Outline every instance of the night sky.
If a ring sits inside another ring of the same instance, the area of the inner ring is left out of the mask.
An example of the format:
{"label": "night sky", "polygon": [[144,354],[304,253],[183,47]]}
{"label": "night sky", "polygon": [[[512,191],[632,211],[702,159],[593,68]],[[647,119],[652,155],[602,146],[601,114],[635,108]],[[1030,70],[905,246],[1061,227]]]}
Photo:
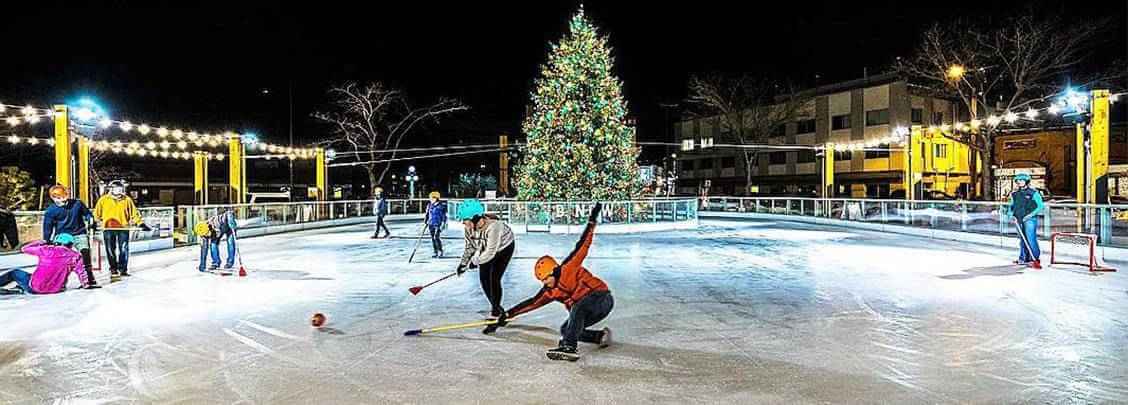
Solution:
{"label": "night sky", "polygon": [[[6,45],[0,68],[0,102],[45,105],[89,95],[108,107],[114,117],[208,130],[225,129],[259,132],[268,142],[287,142],[288,88],[292,84],[296,143],[321,138],[327,130],[308,117],[323,104],[326,86],[344,80],[382,80],[403,88],[422,101],[442,95],[458,97],[474,109],[445,125],[442,137],[422,138],[415,143],[453,144],[447,137],[460,133],[484,135],[517,131],[539,64],[545,62],[549,43],[559,39],[579,1],[426,2],[355,2],[246,3],[232,1],[187,5],[176,2],[108,2],[78,6],[53,0],[6,5],[0,30]],[[584,9],[611,41],[631,113],[638,118],[641,140],[662,140],[669,130],[661,104],[682,101],[689,74],[706,71],[753,72],[807,86],[857,78],[883,71],[896,56],[908,55],[921,31],[932,22],[977,15],[1001,17],[1031,7],[1020,1],[966,2],[974,7],[945,2],[872,1],[868,2],[747,2],[755,8],[724,2],[697,1],[662,4],[655,2],[589,1]],[[1033,6],[1034,12],[1081,20],[1115,15],[1117,28],[1102,46],[1109,60],[1125,57],[1125,0],[1111,1],[1045,1]]]}

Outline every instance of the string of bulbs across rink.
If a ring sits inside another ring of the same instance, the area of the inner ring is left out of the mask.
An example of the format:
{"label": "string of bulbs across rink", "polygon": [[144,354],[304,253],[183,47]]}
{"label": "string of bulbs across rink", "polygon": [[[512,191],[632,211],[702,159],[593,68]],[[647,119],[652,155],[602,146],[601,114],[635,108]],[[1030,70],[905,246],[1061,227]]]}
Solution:
{"label": "string of bulbs across rink", "polygon": [[[605,349],[581,342],[579,362],[553,362],[544,353],[558,343],[560,323],[569,315],[558,303],[521,316],[489,336],[474,328],[406,336],[403,331],[483,320],[490,310],[474,270],[411,294],[411,289],[452,274],[462,253],[462,224],[453,220],[441,234],[448,256],[408,262],[420,234],[420,215],[390,217],[391,238],[372,241],[369,223],[240,239],[239,249],[248,277],[220,277],[196,272],[197,248],[192,246],[135,255],[131,260],[134,277],[99,290],[71,290],[57,295],[0,297],[0,402],[9,403],[561,403],[1115,403],[1128,401],[1127,280],[1119,273],[1095,275],[1066,269],[1022,272],[1011,265],[1015,250],[830,226],[789,222],[777,217],[723,217],[701,212],[693,228],[647,232],[596,232],[583,265],[606,284],[616,300],[609,317],[594,326],[611,328],[615,338]],[[570,23],[571,32],[552,51],[533,99],[535,114],[526,120],[526,175],[581,186],[568,188],[519,179],[521,193],[591,193],[591,199],[617,200],[619,171],[634,169],[627,128],[617,79],[610,75],[610,50],[581,12]],[[573,251],[580,234],[516,233],[514,256],[501,282],[507,309],[541,289],[532,269],[542,254],[562,260]],[[609,118],[597,137],[586,130],[582,118],[546,114],[574,94],[562,82],[582,71],[594,75],[585,89],[606,88],[599,111]],[[552,138],[581,134],[594,138],[569,147]],[[608,223],[610,208],[595,219],[597,231],[627,225]],[[313,313],[325,316],[318,328],[310,325]]]}

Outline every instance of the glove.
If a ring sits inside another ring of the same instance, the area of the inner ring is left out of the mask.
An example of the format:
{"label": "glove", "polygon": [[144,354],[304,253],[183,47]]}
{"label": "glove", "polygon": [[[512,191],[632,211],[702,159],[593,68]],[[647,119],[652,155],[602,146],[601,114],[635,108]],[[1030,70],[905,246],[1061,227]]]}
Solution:
{"label": "glove", "polygon": [[474,268],[478,267],[479,263],[479,256],[477,255],[475,255],[471,257],[470,265]]}
{"label": "glove", "polygon": [[588,221],[590,223],[596,223],[599,216],[599,214],[602,208],[602,204],[597,202],[594,206],[590,214]]}
{"label": "glove", "polygon": [[462,274],[466,272],[466,266],[460,264],[456,270],[456,274],[460,277]]}
{"label": "glove", "polygon": [[152,230],[152,228],[146,224],[141,222],[140,227],[143,231],[148,232]]}
{"label": "glove", "polygon": [[498,316],[496,326],[500,327],[504,327],[508,325],[507,319],[508,317],[508,313],[504,311]]}

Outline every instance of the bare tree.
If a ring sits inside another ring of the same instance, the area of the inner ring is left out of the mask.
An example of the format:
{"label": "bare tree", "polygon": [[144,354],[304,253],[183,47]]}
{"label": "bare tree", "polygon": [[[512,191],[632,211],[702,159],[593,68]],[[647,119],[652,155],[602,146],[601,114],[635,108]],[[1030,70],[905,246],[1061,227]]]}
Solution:
{"label": "bare tree", "polygon": [[370,162],[362,165],[367,171],[370,187],[374,188],[382,182],[391,166],[390,162],[381,165],[375,162],[378,157],[395,158],[398,148],[404,137],[421,124],[428,122],[437,122],[444,115],[469,109],[465,105],[454,99],[443,98],[426,106],[413,106],[402,91],[388,87],[378,82],[365,84],[347,83],[329,89],[330,111],[313,113],[313,117],[329,124],[333,127],[334,138],[321,143],[327,145],[336,144],[345,146],[359,159],[368,158]]}
{"label": "bare tree", "polygon": [[[1031,106],[1042,103],[1060,93],[1072,76],[1074,84],[1085,87],[1114,81],[1124,71],[1110,66],[1090,72],[1079,71],[1090,55],[1093,46],[1108,26],[1107,22],[1064,23],[1059,19],[1040,20],[1025,14],[997,25],[990,21],[979,22],[963,21],[947,24],[935,24],[924,32],[913,57],[896,61],[894,69],[913,82],[927,86],[942,96],[958,99],[974,121],[989,116],[1001,116],[1009,112],[1020,113]],[[988,169],[995,164],[994,138],[999,133],[991,125],[983,125],[978,130],[945,135],[969,146],[975,153],[969,154],[973,182],[978,181],[983,197],[993,199],[992,172],[975,173],[975,163],[978,157]]]}
{"label": "bare tree", "polygon": [[[807,97],[794,91],[790,87],[746,74],[731,76],[715,73],[692,76],[689,81],[689,95],[686,101],[691,116],[697,118],[716,117],[722,134],[728,134],[738,143],[744,145],[763,144],[768,142],[769,138],[786,124],[809,112]],[[746,184],[750,184],[760,153],[756,148],[742,148],[746,172]]]}

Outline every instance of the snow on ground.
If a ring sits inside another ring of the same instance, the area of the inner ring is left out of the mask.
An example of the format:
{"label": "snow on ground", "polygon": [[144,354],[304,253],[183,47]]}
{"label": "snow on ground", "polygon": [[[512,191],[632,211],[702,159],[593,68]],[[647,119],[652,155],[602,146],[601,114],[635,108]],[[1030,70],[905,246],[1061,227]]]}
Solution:
{"label": "snow on ground", "polygon": [[[72,290],[56,296],[0,297],[0,403],[107,403],[128,402],[241,403],[790,403],[933,403],[1128,402],[1128,279],[1124,272],[1094,275],[1075,267],[1019,272],[1010,264],[1015,252],[897,235],[772,221],[703,221],[698,230],[598,236],[586,265],[610,284],[617,305],[605,324],[614,330],[616,344],[604,350],[581,344],[582,359],[576,363],[550,362],[542,353],[555,345],[566,311],[555,303],[488,337],[473,329],[419,337],[403,337],[404,330],[480,319],[487,306],[474,273],[438,284],[413,297],[407,290],[453,271],[458,259],[430,259],[427,240],[421,244],[418,264],[407,264],[418,224],[392,224],[397,239],[370,241],[370,225],[244,239],[241,247],[250,276],[241,278],[197,274],[195,246],[133,256],[134,277],[97,291]],[[539,255],[567,256],[577,235],[519,234],[516,257],[504,279],[506,307],[536,292],[531,266]],[[447,255],[461,254],[460,234],[447,230]],[[312,329],[307,322],[316,311],[330,319],[324,329]]]}

